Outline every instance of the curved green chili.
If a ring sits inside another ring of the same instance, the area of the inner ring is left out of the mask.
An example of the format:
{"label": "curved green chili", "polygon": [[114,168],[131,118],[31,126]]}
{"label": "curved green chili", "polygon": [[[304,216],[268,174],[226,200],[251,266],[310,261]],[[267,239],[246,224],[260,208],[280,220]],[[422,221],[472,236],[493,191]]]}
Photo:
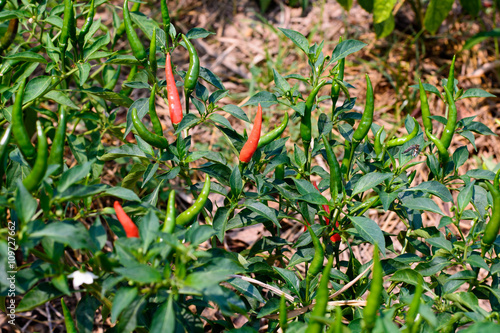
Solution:
{"label": "curved green chili", "polygon": [[326,265],[323,270],[323,272],[315,298],[316,302],[313,309],[311,313],[311,318],[307,328],[306,333],[318,333],[323,332],[323,323],[313,318],[318,317],[320,318],[325,316],[327,306],[329,297],[329,288],[330,272],[332,268],[333,264],[333,256],[330,256]]}
{"label": "curved green chili", "polygon": [[311,117],[312,109],[314,105],[316,97],[322,87],[328,82],[322,81],[312,90],[307,99],[305,103],[305,108],[304,115],[301,119],[300,130],[301,138],[305,148],[308,152],[312,136],[312,130]]}
{"label": "curved green chili", "polygon": [[171,190],[169,194],[169,199],[168,197],[166,216],[165,221],[163,225],[162,231],[166,233],[172,234],[175,229],[176,222],[175,205],[175,191]]}
{"label": "curved green chili", "polygon": [[10,140],[10,136],[12,128],[12,127],[11,123],[5,130],[0,140],[0,181],[1,181],[3,177],[4,167],[4,160],[8,145]]}
{"label": "curved green chili", "polygon": [[425,132],[427,136],[434,144],[438,150],[440,162],[444,168],[449,160],[449,154],[446,147],[444,145],[438,138],[428,131],[426,130]]}
{"label": "curved green chili", "polygon": [[375,137],[374,146],[374,150],[377,156],[378,156],[382,153],[383,149],[383,141],[381,140],[381,136],[384,130],[384,126],[383,126],[376,132]]}
{"label": "curved green chili", "polygon": [[[114,71],[113,75],[105,84],[104,89],[113,90],[115,87],[117,83],[120,76],[121,70],[121,65],[118,65],[116,70]],[[106,68],[112,68],[112,66],[108,67]]]}
{"label": "curved green chili", "polygon": [[19,20],[18,18],[14,18],[9,21],[9,24],[7,30],[4,35],[0,40],[0,54],[10,46],[14,40],[17,35]]}
{"label": "curved green chili", "polygon": [[375,326],[375,324],[377,317],[377,313],[380,307],[380,299],[382,295],[383,289],[383,271],[381,263],[380,263],[378,246],[375,244],[374,251],[373,260],[372,279],[370,285],[370,294],[368,295],[366,305],[363,311],[363,315],[364,327],[366,331],[371,332]]}
{"label": "curved green chili", "polygon": [[423,122],[424,128],[427,132],[427,130],[432,133],[433,127],[432,122],[429,105],[427,97],[426,92],[420,79],[419,80],[419,90],[421,105],[422,120]]}
{"label": "curved green chili", "polygon": [[210,193],[211,182],[210,181],[210,177],[207,173],[205,176],[205,182],[200,194],[193,204],[193,205],[177,216],[176,220],[176,224],[183,226],[188,224],[194,220],[204,207]]}
{"label": "curved green chili", "polygon": [[447,149],[450,145],[455,131],[457,120],[457,111],[454,99],[452,94],[450,90],[446,87],[444,87],[446,99],[447,103],[449,107],[448,118],[447,123],[444,129],[443,133],[441,137],[441,141]]}
{"label": "curved green chili", "polygon": [[454,54],[452,61],[449,71],[448,79],[447,80],[447,84],[446,88],[448,89],[451,94],[451,96],[453,96],[455,91],[454,87],[454,80],[455,80],[454,76],[455,66],[455,61],[456,57]]}
{"label": "curved green chili", "polygon": [[286,333],[286,331],[288,327],[287,320],[288,322],[287,313],[286,299],[284,294],[281,294],[280,304],[279,311],[279,325],[283,333]]}
{"label": "curved green chili", "polygon": [[96,1],[92,0],[91,1],[85,22],[80,31],[78,38],[79,47],[83,50],[85,41],[85,37],[88,33],[90,30],[91,26],[92,26],[95,13],[95,2]]}
{"label": "curved green chili", "polygon": [[419,129],[419,127],[417,121],[412,117],[414,123],[414,127],[411,133],[410,133],[399,138],[392,139],[386,142],[385,146],[389,148],[391,147],[395,147],[400,146],[414,138],[418,133]]}
{"label": "curved green chili", "polygon": [[406,332],[411,333],[416,333],[418,329],[418,325],[415,325],[415,321],[417,317],[420,305],[421,300],[420,300],[423,290],[423,285],[424,281],[420,280],[416,285],[416,286],[412,301],[409,307],[406,317],[406,324],[407,328]]}
{"label": "curved green chili", "polygon": [[168,45],[169,45],[168,41],[170,26],[170,18],[167,3],[168,0],[160,0],[161,4],[161,12],[162,16],[163,26],[165,33],[165,39],[166,37],[165,44],[168,50]]}
{"label": "curved green chili", "polygon": [[339,164],[330,144],[326,136],[323,134],[322,138],[325,148],[327,159],[328,164],[330,169],[330,192],[333,200],[336,201],[337,196],[339,192],[342,193],[342,182],[340,168]]}
{"label": "curved green chili", "polygon": [[287,112],[285,112],[284,118],[280,125],[266,134],[260,137],[258,144],[258,148],[260,148],[270,143],[278,138],[279,138],[286,128],[288,123],[289,117]]}
{"label": "curved green chili", "polygon": [[[121,23],[118,28],[117,28],[113,39],[112,48],[113,50],[116,43],[121,36],[125,33],[125,24],[126,23],[122,22]],[[130,10],[130,12],[135,12],[139,10],[141,2],[134,2]]]}
{"label": "curved green chili", "polygon": [[31,138],[29,136],[24,123],[22,106],[25,89],[26,82],[24,79],[17,91],[16,96],[15,102],[13,106],[11,118],[13,136],[17,143],[22,153],[29,162],[33,160],[37,153],[34,147],[31,142]]}
{"label": "curved green chili", "polygon": [[149,54],[149,62],[152,73],[156,76],[157,70],[156,48],[156,29],[157,28],[153,29],[152,38],[151,38]]}
{"label": "curved green chili", "polygon": [[[331,120],[333,121],[334,116],[336,107],[336,104],[340,95],[341,85],[338,81],[343,81],[344,77],[345,62],[345,58],[341,58],[343,59],[340,59],[334,70],[337,70],[334,74],[333,81],[331,88],[331,93],[330,95],[332,103],[332,107]],[[341,42],[343,38],[341,38],[339,42]]]}
{"label": "curved green chili", "polygon": [[314,256],[310,264],[307,274],[307,279],[312,279],[320,272],[323,267],[324,255],[324,250],[322,245],[319,239],[315,234],[311,227],[308,228],[313,243],[314,249]]}
{"label": "curved green chili", "polygon": [[149,100],[149,114],[153,127],[155,133],[160,136],[163,136],[163,129],[160,121],[157,114],[156,109],[155,103],[156,91],[156,82],[153,86]]}
{"label": "curved green chili", "polygon": [[186,46],[189,53],[189,66],[188,70],[184,79],[184,86],[186,98],[193,92],[196,86],[198,80],[200,68],[200,61],[198,55],[194,46],[189,39],[182,33],[182,38]]}
{"label": "curved green chili", "polygon": [[64,162],[63,158],[64,158],[66,131],[67,124],[66,111],[64,106],[60,106],[59,119],[58,124],[52,144],[48,161],[48,165],[58,165],[58,169],[54,172],[57,174],[63,171]]}
{"label": "curved green chili", "polygon": [[[493,243],[496,239],[500,230],[500,191],[499,187],[491,184],[490,182],[486,181],[486,184],[492,196],[493,200],[492,211],[491,216],[489,221],[486,225],[484,233],[481,241],[482,249],[483,254],[487,252]],[[500,169],[495,176],[497,180],[500,174]]]}
{"label": "curved green chili", "polygon": [[364,111],[362,117],[358,126],[353,135],[353,139],[358,142],[362,141],[366,136],[371,126],[373,120],[374,106],[374,94],[372,84],[370,78],[366,73],[367,88],[366,95],[366,102]]}
{"label": "curved green chili", "polygon": [[[137,66],[132,66],[125,82],[124,83],[132,82],[136,73],[137,73]],[[131,92],[132,92],[132,88],[128,87],[122,88],[122,89],[120,93],[126,96],[130,96]],[[121,86],[123,87],[123,85]]]}
{"label": "curved green chili", "polygon": [[40,121],[37,121],[36,125],[37,131],[37,136],[38,140],[37,149],[38,150],[36,159],[32,169],[28,176],[23,180],[23,184],[28,191],[31,192],[37,190],[47,170],[48,160],[48,145],[46,137],[42,127]]}
{"label": "curved green chili", "polygon": [[72,0],[64,0],[64,15],[63,24],[60,37],[59,38],[61,49],[61,58],[62,68],[64,68],[65,62],[65,55],[68,45],[68,40],[71,39],[74,44],[73,46],[76,47],[76,24],[74,15],[73,4]]}
{"label": "curved green chili", "polygon": [[7,3],[7,0],[0,0],[0,10],[1,12]]}
{"label": "curved green chili", "polygon": [[133,27],[128,6],[128,0],[125,0],[123,7],[123,16],[126,34],[134,56],[139,62],[143,62],[147,56],[143,45],[136,32]]}
{"label": "curved green chili", "polygon": [[166,138],[153,133],[148,130],[139,118],[137,114],[137,109],[133,108],[131,112],[132,122],[136,130],[138,135],[146,142],[151,145],[157,148],[167,149],[169,147],[169,143]]}

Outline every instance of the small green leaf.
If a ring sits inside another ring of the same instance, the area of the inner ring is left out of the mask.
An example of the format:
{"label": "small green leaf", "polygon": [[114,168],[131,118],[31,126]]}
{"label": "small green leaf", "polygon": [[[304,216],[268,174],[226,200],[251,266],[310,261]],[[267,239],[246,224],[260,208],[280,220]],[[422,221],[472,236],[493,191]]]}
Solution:
{"label": "small green leaf", "polygon": [[361,193],[373,188],[383,182],[393,177],[395,175],[392,173],[385,173],[371,172],[373,173],[366,174],[359,179],[356,183],[353,190],[352,196],[357,195],[355,194]]}
{"label": "small green leaf", "polygon": [[410,198],[412,199],[404,200],[402,205],[410,209],[430,211],[441,215],[444,215],[441,210],[433,200],[426,198]]}
{"label": "small green leaf", "polygon": [[430,0],[429,5],[427,8],[425,15],[424,22],[425,27],[431,34],[435,34],[448,14],[452,8],[454,0]]}
{"label": "small green leaf", "polygon": [[262,104],[260,105],[263,107],[269,107],[275,104],[278,104],[278,101],[275,95],[269,92],[265,91],[261,91],[251,97],[243,106],[254,105]]}
{"label": "small green leaf", "polygon": [[160,282],[162,278],[160,273],[157,270],[150,266],[145,264],[134,263],[124,267],[120,267],[115,269],[115,271],[125,277],[126,279],[140,283],[147,284],[151,283]]}
{"label": "small green leaf", "polygon": [[361,42],[357,40],[346,40],[344,41],[343,41],[337,45],[332,53],[330,63],[333,63],[342,59],[353,53],[358,51],[367,45],[366,43]]}
{"label": "small green leaf", "polygon": [[309,43],[307,39],[300,33],[296,31],[288,29],[282,28],[277,28],[284,33],[287,38],[288,38],[297,46],[307,55],[308,55],[309,51]]}
{"label": "small green leaf", "polygon": [[382,253],[385,253],[385,239],[381,229],[380,228],[377,223],[370,219],[362,216],[357,217],[353,217],[349,216],[349,218],[353,223],[356,229],[359,233],[361,238],[365,240],[374,245],[378,244],[379,248]]}

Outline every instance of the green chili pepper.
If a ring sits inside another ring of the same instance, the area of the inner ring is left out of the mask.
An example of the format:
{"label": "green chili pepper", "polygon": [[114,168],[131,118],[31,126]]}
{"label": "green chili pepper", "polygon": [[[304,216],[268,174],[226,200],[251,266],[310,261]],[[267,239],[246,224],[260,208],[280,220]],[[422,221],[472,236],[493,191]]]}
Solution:
{"label": "green chili pepper", "polygon": [[125,0],[123,8],[123,16],[126,34],[134,56],[139,62],[143,62],[146,58],[147,55],[141,41],[133,27],[128,6],[128,0]]}
{"label": "green chili pepper", "polygon": [[376,132],[374,146],[374,150],[377,156],[379,156],[383,151],[383,141],[381,140],[381,136],[384,130],[384,126],[383,126]]}
{"label": "green chili pepper", "polygon": [[59,119],[58,124],[54,138],[51,148],[50,154],[48,160],[48,165],[58,165],[58,169],[54,172],[57,174],[63,171],[64,161],[63,162],[65,148],[66,128],[67,123],[65,106],[61,106],[59,112]]}
{"label": "green chili pepper", "polygon": [[445,92],[446,96],[446,100],[449,107],[449,111],[447,123],[444,129],[443,133],[441,137],[441,141],[447,149],[450,145],[455,131],[457,120],[457,111],[454,99],[452,94],[450,90],[446,87],[444,87]]}
{"label": "green chili pepper", "polygon": [[0,0],[0,10],[1,12],[7,3],[7,0]]}
{"label": "green chili pepper", "polygon": [[189,96],[194,90],[196,86],[199,75],[200,67],[200,63],[198,55],[194,46],[188,38],[182,33],[182,38],[186,45],[187,49],[189,53],[189,66],[188,70],[184,79],[184,87],[186,96]]}
{"label": "green chili pepper", "polygon": [[454,80],[455,80],[454,76],[455,66],[455,62],[456,56],[454,55],[449,71],[449,74],[447,82],[447,88],[451,94],[451,96],[453,96],[455,91],[454,86]]}
{"label": "green chili pepper", "polygon": [[358,142],[362,141],[366,136],[371,126],[373,120],[374,106],[374,94],[372,84],[368,75],[366,74],[367,87],[365,108],[362,117],[358,126],[353,135],[353,139]]}
{"label": "green chili pepper", "polygon": [[311,313],[311,318],[305,333],[318,333],[323,332],[323,323],[319,321],[314,319],[314,317],[324,317],[326,310],[329,297],[329,287],[328,287],[330,276],[330,272],[332,268],[333,264],[333,256],[330,256],[326,265],[323,270],[323,273],[319,285],[315,299],[316,301],[315,305]]}
{"label": "green chili pepper", "polygon": [[200,194],[192,206],[177,216],[176,220],[176,224],[183,226],[188,224],[194,220],[197,216],[203,209],[210,193],[210,188],[211,184],[210,181],[210,177],[207,173],[205,176],[205,182]]}
{"label": "green chili pepper", "polygon": [[156,94],[156,83],[155,83],[152,89],[151,94],[149,100],[149,114],[153,127],[155,133],[160,136],[163,136],[163,129],[160,121],[156,112],[155,100]]}
{"label": "green chili pepper", "polygon": [[[137,66],[132,66],[134,67],[131,67],[130,71],[124,84],[130,82],[134,79],[134,77],[137,72]],[[121,94],[126,96],[130,96],[131,92],[132,92],[132,88],[128,87],[124,87],[126,88],[122,88],[121,92],[120,92]]]}
{"label": "green chili pepper", "polygon": [[322,87],[328,82],[322,81],[312,90],[307,99],[305,103],[305,108],[304,115],[301,119],[300,130],[301,137],[306,151],[308,151],[312,137],[312,130],[311,117],[312,109],[314,105],[316,97]]}
{"label": "green chili pepper", "polygon": [[152,73],[156,76],[157,70],[156,48],[156,29],[157,28],[153,29],[153,32],[150,45],[149,56],[149,62]]}
{"label": "green chili pepper", "polygon": [[486,184],[492,196],[493,200],[492,211],[489,222],[487,223],[481,243],[483,256],[489,249],[493,243],[496,239],[500,230],[500,190],[499,186],[500,170],[497,171],[493,186],[490,182],[486,181]]}
{"label": "green chili pepper", "polygon": [[12,131],[12,125],[10,124],[5,130],[0,140],[0,181],[2,180],[4,172],[4,161],[10,139],[11,129]]}
{"label": "green chili pepper", "polygon": [[286,299],[284,295],[285,294],[281,294],[280,304],[279,311],[279,325],[283,333],[286,333],[287,327],[288,329],[288,325],[287,320],[288,322],[287,313]]}
{"label": "green chili pepper", "polygon": [[37,149],[38,150],[36,159],[32,169],[28,176],[23,180],[23,184],[28,191],[31,192],[37,190],[47,170],[48,152],[48,145],[46,137],[42,127],[40,121],[37,121],[36,125],[37,129],[37,136],[38,140]]}
{"label": "green chili pepper", "polygon": [[[83,50],[85,42],[85,37],[88,33],[90,30],[91,26],[92,26],[95,13],[95,1],[91,0],[91,2],[89,6],[89,9],[85,22],[80,31],[78,38],[79,47]],[[83,56],[83,51],[82,54]]]}
{"label": "green chili pepper", "polygon": [[60,37],[59,38],[61,49],[61,58],[62,68],[64,68],[65,62],[65,55],[68,45],[68,40],[71,39],[73,45],[76,49],[77,44],[76,33],[76,24],[74,15],[73,4],[72,0],[64,0],[64,15],[63,24]]}
{"label": "green chili pepper", "polygon": [[330,333],[341,333],[343,332],[342,317],[342,311],[340,307],[341,306],[336,306],[335,309],[335,321],[334,325],[331,326],[329,331],[327,332]]}
{"label": "green chili pepper", "polygon": [[175,205],[175,191],[171,190],[169,194],[167,205],[166,217],[165,221],[163,225],[162,231],[166,233],[172,234],[175,229],[176,222]]}
{"label": "green chili pepper", "polygon": [[[122,22],[121,23],[118,28],[117,28],[114,36],[112,46],[112,48],[113,50],[116,44],[116,43],[121,36],[125,33],[125,24],[126,23]],[[135,2],[132,6],[130,10],[130,12],[135,12],[139,10],[141,2]]]}
{"label": "green chili pepper", "polygon": [[330,144],[326,136],[323,134],[322,138],[325,148],[327,159],[328,164],[330,169],[330,192],[333,200],[336,201],[338,193],[342,193],[342,186],[343,188],[342,182],[340,168],[339,164]]}
{"label": "green chili pepper", "polygon": [[285,112],[284,118],[281,124],[277,127],[266,134],[260,137],[258,144],[258,148],[261,148],[279,138],[286,128],[288,123],[289,118],[288,113]]}
{"label": "green chili pepper", "polygon": [[419,80],[419,89],[421,105],[422,120],[423,122],[424,128],[427,132],[427,130],[432,133],[433,128],[432,121],[430,117],[430,110],[428,101],[426,93],[422,83],[420,79]]}
{"label": "green chili pepper", "polygon": [[[115,87],[117,83],[120,76],[121,70],[121,65],[118,65],[117,69],[113,72],[113,75],[110,80],[109,78],[105,84],[104,89],[113,90]],[[110,67],[105,67],[108,71],[111,67],[111,70],[113,70],[112,66],[108,66]]]}
{"label": "green chili pepper", "polygon": [[17,143],[22,153],[29,162],[33,160],[37,154],[35,149],[28,134],[24,123],[23,116],[23,112],[22,107],[26,81],[23,81],[19,87],[16,96],[15,102],[13,106],[11,118],[13,136]]}
{"label": "green chili pepper", "polygon": [[366,305],[363,311],[363,315],[364,327],[366,331],[371,332],[375,326],[375,324],[377,317],[377,313],[380,307],[380,299],[382,295],[383,289],[383,271],[381,263],[380,263],[378,246],[376,244],[374,248],[373,265],[372,274],[372,278],[370,286],[370,294],[368,295]]}
{"label": "green chili pepper", "polygon": [[[345,62],[345,58],[341,58],[343,59],[340,59],[334,70],[336,70],[336,73],[334,74],[333,81],[331,88],[331,92],[332,108],[332,120],[335,113],[336,105],[337,102],[340,95],[341,85],[339,82],[343,81],[344,77]],[[341,37],[339,42],[343,42]]]}
{"label": "green chili pepper", "polygon": [[19,20],[18,18],[14,18],[9,21],[9,24],[7,30],[4,35],[0,40],[0,54],[2,54],[4,50],[8,50],[7,49],[12,43],[17,35]]}
{"label": "green chili pepper", "polygon": [[275,179],[282,180],[284,179],[285,173],[285,165],[283,164],[281,164],[277,166],[275,170]]}
{"label": "green chili pepper", "polygon": [[170,26],[170,18],[167,3],[168,0],[160,0],[161,2],[161,12],[162,16],[163,26],[165,33],[165,39],[166,37],[165,44],[168,50],[168,45],[169,45],[168,41]]}
{"label": "green chili pepper", "polygon": [[385,146],[388,148],[393,147],[400,146],[414,138],[417,134],[419,130],[419,127],[417,121],[412,117],[414,123],[414,127],[411,133],[408,134],[399,138],[392,139],[386,142]]}
{"label": "green chili pepper", "polygon": [[165,149],[169,148],[169,143],[166,138],[153,133],[148,130],[139,118],[137,114],[137,109],[133,108],[131,112],[132,122],[136,130],[138,135],[146,142],[151,145],[158,148]]}
{"label": "green chili pepper", "polygon": [[323,267],[324,255],[324,250],[322,245],[318,237],[316,236],[311,227],[308,228],[313,243],[314,249],[314,256],[310,264],[307,274],[307,278],[311,280],[320,272]]}
{"label": "green chili pepper", "polygon": [[75,333],[79,332],[76,330],[75,324],[71,316],[71,313],[64,301],[64,298],[61,298],[61,304],[63,312],[64,319],[66,330],[67,333]]}
{"label": "green chili pepper", "polygon": [[427,136],[434,144],[438,150],[440,162],[444,168],[449,160],[449,154],[446,147],[444,145],[438,138],[428,131],[426,130],[425,132]]}
{"label": "green chili pepper", "polygon": [[417,316],[420,305],[420,300],[423,290],[423,285],[424,281],[420,280],[420,281],[416,286],[414,295],[406,316],[406,332],[411,333],[416,333],[418,330],[418,325],[415,325],[415,320]]}

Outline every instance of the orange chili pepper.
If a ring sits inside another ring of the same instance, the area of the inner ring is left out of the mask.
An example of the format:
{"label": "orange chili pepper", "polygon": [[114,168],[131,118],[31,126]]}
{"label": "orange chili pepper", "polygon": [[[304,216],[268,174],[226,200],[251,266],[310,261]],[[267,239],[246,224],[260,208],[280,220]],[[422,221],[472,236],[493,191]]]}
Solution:
{"label": "orange chili pepper", "polygon": [[114,201],[114,208],[118,219],[125,231],[128,238],[138,238],[139,236],[139,232],[137,227],[128,215],[126,214],[121,205],[118,201]]}
{"label": "orange chili pepper", "polygon": [[183,115],[182,107],[178,91],[176,85],[171,63],[171,58],[170,53],[166,53],[166,64],[165,68],[167,89],[168,105],[171,119],[172,123],[176,125],[182,121]]}
{"label": "orange chili pepper", "polygon": [[261,133],[262,117],[262,108],[259,103],[257,114],[254,121],[254,125],[246,143],[244,145],[240,153],[239,158],[240,162],[249,163],[254,153],[257,149]]}

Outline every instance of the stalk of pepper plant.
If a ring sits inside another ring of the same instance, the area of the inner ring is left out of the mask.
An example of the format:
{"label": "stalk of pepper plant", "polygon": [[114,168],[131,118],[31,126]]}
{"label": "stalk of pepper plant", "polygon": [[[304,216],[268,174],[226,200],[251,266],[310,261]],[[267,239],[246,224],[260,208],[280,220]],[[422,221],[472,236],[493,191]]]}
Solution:
{"label": "stalk of pepper plant", "polygon": [[167,52],[166,57],[166,65],[165,70],[166,74],[166,78],[168,103],[171,121],[175,125],[179,124],[182,120],[183,116],[182,108],[178,91],[176,85],[172,67],[171,62],[171,58],[170,53]]}
{"label": "stalk of pepper plant", "polygon": [[7,30],[4,35],[0,40],[0,54],[4,53],[2,52],[6,50],[7,50],[14,40],[17,34],[18,29],[19,19],[18,18],[14,18],[9,21],[9,26],[8,24]]}
{"label": "stalk of pepper plant", "polygon": [[366,136],[371,126],[373,120],[374,106],[374,94],[372,84],[370,79],[368,75],[366,74],[367,89],[366,94],[366,102],[364,111],[362,117],[358,126],[353,135],[353,140],[356,142],[361,142]]}
{"label": "stalk of pepper plant", "polygon": [[259,103],[257,113],[254,121],[254,125],[248,139],[242,148],[239,157],[240,162],[245,163],[249,163],[253,155],[257,149],[261,132],[262,118],[262,108]]}
{"label": "stalk of pepper plant", "polygon": [[329,290],[330,290],[328,286],[330,277],[330,272],[333,266],[333,256],[330,256],[326,265],[323,270],[323,273],[319,285],[315,300],[317,300],[314,307],[311,313],[311,318],[305,333],[319,333],[323,332],[323,323],[313,318],[320,318],[325,316],[328,301],[329,297]]}
{"label": "stalk of pepper plant", "polygon": [[53,142],[51,147],[50,154],[48,160],[48,165],[57,165],[59,168],[54,172],[57,174],[63,171],[64,159],[63,161],[64,156],[65,146],[66,132],[67,122],[66,111],[64,106],[60,106],[59,111],[59,119]]}
{"label": "stalk of pepper plant", "polygon": [[153,31],[151,40],[150,45],[149,56],[149,60],[150,68],[153,74],[156,78],[157,68],[156,49],[156,27]]}
{"label": "stalk of pepper plant", "polygon": [[146,58],[146,52],[142,43],[133,27],[128,6],[128,0],[125,0],[123,7],[123,15],[125,30],[130,45],[134,56],[139,62],[143,62]]}
{"label": "stalk of pepper plant", "polygon": [[187,48],[189,55],[189,67],[184,80],[184,87],[186,102],[186,113],[189,113],[188,106],[189,101],[189,97],[194,90],[196,86],[199,75],[200,65],[200,61],[198,55],[194,46],[189,39],[182,33],[182,38]]}
{"label": "stalk of pepper plant", "polygon": [[37,148],[37,156],[35,162],[31,171],[25,179],[24,177],[23,184],[26,189],[30,192],[37,190],[40,185],[47,170],[48,160],[48,145],[47,140],[40,121],[36,121],[37,135],[37,141],[38,139]]}
{"label": "stalk of pepper plant", "polygon": [[162,228],[162,231],[166,233],[172,234],[175,229],[176,224],[175,203],[175,191],[171,190],[169,194],[169,199],[168,197],[166,216],[165,221]]}
{"label": "stalk of pepper plant", "polygon": [[377,318],[377,313],[380,307],[380,299],[382,295],[383,289],[383,271],[381,263],[380,263],[378,246],[376,244],[374,248],[373,264],[372,275],[372,279],[370,285],[370,293],[367,298],[367,302],[365,307],[363,311],[363,315],[364,329],[369,332],[372,332]]}
{"label": "stalk of pepper plant", "polygon": [[79,46],[82,51],[80,54],[81,58],[83,55],[83,51],[85,42],[85,38],[88,33],[90,30],[91,26],[92,26],[95,13],[95,0],[91,0],[91,2],[89,6],[89,10],[84,24],[82,27],[78,36],[78,42]]}
{"label": "stalk of pepper plant", "polygon": [[33,160],[37,154],[35,149],[28,134],[24,123],[22,107],[25,89],[26,81],[23,80],[20,85],[16,94],[15,102],[13,106],[11,118],[12,130],[13,135],[21,152],[28,161],[29,162]]}
{"label": "stalk of pepper plant", "polygon": [[400,146],[414,138],[418,133],[419,129],[417,121],[412,117],[414,123],[414,127],[411,133],[408,134],[399,138],[395,138],[390,140],[386,142],[385,146],[388,148]]}
{"label": "stalk of pepper plant", "polygon": [[193,205],[177,216],[176,220],[176,224],[183,226],[185,226],[191,223],[203,209],[210,193],[211,182],[210,181],[210,177],[207,173],[205,176],[205,182],[200,194],[193,204]]}
{"label": "stalk of pepper plant", "polygon": [[288,113],[285,112],[284,118],[280,125],[275,128],[264,135],[260,137],[258,144],[258,148],[261,148],[272,142],[278,138],[279,138],[286,128],[288,123],[289,118]]}
{"label": "stalk of pepper plant", "polygon": [[148,130],[139,118],[137,113],[137,109],[133,108],[131,112],[131,116],[133,125],[136,130],[138,135],[146,142],[152,146],[157,148],[166,149],[169,147],[169,141],[164,137],[151,132]]}
{"label": "stalk of pepper plant", "polygon": [[137,227],[128,215],[126,214],[121,205],[118,201],[115,201],[114,204],[115,213],[116,213],[118,220],[124,229],[127,237],[130,238],[139,238],[139,231]]}
{"label": "stalk of pepper plant", "polygon": [[156,86],[157,88],[156,82],[153,86],[149,100],[149,114],[153,127],[154,131],[157,135],[162,136],[163,134],[163,129],[160,121],[157,114],[156,110],[156,106],[155,101],[156,103]]}

